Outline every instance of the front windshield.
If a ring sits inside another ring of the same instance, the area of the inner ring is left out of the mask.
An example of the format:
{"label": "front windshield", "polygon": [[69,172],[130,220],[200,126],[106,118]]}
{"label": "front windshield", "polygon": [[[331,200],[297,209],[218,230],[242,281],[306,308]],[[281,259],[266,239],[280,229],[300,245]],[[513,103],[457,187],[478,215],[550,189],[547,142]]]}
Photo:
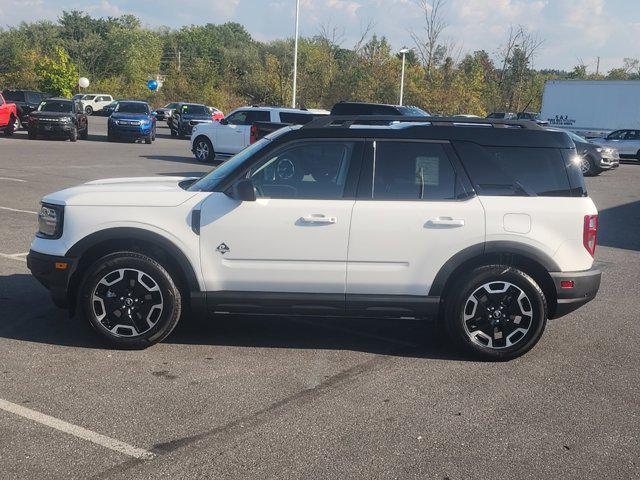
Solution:
{"label": "front windshield", "polygon": [[572,132],[568,131],[567,132],[568,134],[572,140],[583,143],[590,143],[586,139]]}
{"label": "front windshield", "polygon": [[115,111],[121,113],[142,114],[146,114],[149,112],[148,105],[144,103],[134,102],[121,102],[116,106]]}
{"label": "front windshield", "polygon": [[172,109],[176,108],[177,104],[178,103],[170,103],[166,105],[163,107],[167,109]]}
{"label": "front windshield", "polygon": [[72,100],[79,100],[83,98],[84,96],[84,94],[77,94],[72,97]]}
{"label": "front windshield", "polygon": [[183,105],[181,109],[181,114],[192,115],[209,115],[209,113],[207,109],[208,108],[203,105]]}
{"label": "front windshield", "polygon": [[69,113],[73,112],[73,104],[68,101],[62,101],[48,100],[41,103],[38,108],[38,111],[58,112]]}
{"label": "front windshield", "polygon": [[430,116],[430,114],[419,108],[414,106],[399,106],[398,108],[402,115],[409,116]]}
{"label": "front windshield", "polygon": [[189,187],[188,191],[205,192],[213,191],[222,180],[240,166],[246,160],[269,143],[271,140],[265,137],[254,143],[231,158],[218,167],[211,171],[199,180]]}

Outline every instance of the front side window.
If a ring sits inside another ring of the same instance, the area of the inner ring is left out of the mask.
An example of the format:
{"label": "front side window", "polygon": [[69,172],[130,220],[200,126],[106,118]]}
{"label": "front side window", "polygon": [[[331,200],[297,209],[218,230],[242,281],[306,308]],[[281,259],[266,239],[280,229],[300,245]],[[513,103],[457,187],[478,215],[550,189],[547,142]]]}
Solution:
{"label": "front side window", "polygon": [[458,198],[456,193],[460,191],[455,170],[449,160],[442,144],[421,142],[411,142],[377,141],[375,152],[373,198],[379,200],[452,200]]}
{"label": "front side window", "polygon": [[239,111],[229,115],[226,119],[228,124],[233,125],[245,125],[247,120],[247,111]]}
{"label": "front side window", "polygon": [[350,167],[357,146],[357,142],[343,141],[320,141],[318,142],[306,142],[283,148],[269,155],[250,169],[249,176],[254,184],[258,198],[289,199],[340,199],[344,196]]}

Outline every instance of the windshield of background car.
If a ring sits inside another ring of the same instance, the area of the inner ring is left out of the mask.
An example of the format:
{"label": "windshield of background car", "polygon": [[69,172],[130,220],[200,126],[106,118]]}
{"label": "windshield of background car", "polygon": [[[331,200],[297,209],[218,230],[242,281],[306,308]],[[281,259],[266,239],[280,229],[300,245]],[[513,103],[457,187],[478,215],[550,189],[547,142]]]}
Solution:
{"label": "windshield of background car", "polygon": [[24,92],[16,91],[9,91],[7,90],[3,92],[4,99],[8,102],[24,102],[25,100],[25,94]]}
{"label": "windshield of background car", "polygon": [[230,174],[242,165],[247,159],[270,143],[270,140],[265,137],[252,144],[213,170],[189,187],[188,191],[205,192],[214,191],[219,184]]}
{"label": "windshield of background car", "polygon": [[73,103],[69,101],[53,101],[49,100],[41,103],[38,108],[38,111],[58,112],[67,113],[73,113]]}
{"label": "windshield of background car", "polygon": [[172,109],[177,108],[175,107],[179,104],[175,103],[170,103],[164,106],[165,109]]}
{"label": "windshield of background car", "polygon": [[566,132],[574,142],[589,143],[586,139],[572,132],[568,131]]}
{"label": "windshield of background car", "polygon": [[398,109],[401,113],[402,115],[409,116],[430,116],[430,114],[421,109],[417,107],[411,106],[399,106]]}
{"label": "windshield of background car", "polygon": [[94,95],[86,95],[84,96],[83,96],[82,100],[91,100],[95,99],[96,96]]}
{"label": "windshield of background car", "polygon": [[183,105],[181,110],[181,114],[190,115],[210,115],[209,111],[206,109],[208,108],[203,105]]}
{"label": "windshield of background car", "polygon": [[149,114],[149,108],[147,104],[134,102],[121,102],[116,105],[115,111],[120,113],[143,114]]}

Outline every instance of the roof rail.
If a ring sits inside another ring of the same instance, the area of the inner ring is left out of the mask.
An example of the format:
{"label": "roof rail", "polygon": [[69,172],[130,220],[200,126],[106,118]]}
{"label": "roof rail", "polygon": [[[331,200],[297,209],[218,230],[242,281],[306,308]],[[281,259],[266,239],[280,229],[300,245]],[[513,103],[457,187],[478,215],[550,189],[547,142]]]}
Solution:
{"label": "roof rail", "polygon": [[371,122],[390,122],[426,123],[430,126],[463,126],[488,125],[494,128],[519,128],[531,130],[545,130],[535,122],[528,120],[511,120],[480,118],[462,118],[429,116],[430,117],[420,116],[380,115],[364,115],[350,116],[346,116],[322,116],[304,125],[302,128],[306,129],[319,128],[348,128],[355,124],[368,124]]}

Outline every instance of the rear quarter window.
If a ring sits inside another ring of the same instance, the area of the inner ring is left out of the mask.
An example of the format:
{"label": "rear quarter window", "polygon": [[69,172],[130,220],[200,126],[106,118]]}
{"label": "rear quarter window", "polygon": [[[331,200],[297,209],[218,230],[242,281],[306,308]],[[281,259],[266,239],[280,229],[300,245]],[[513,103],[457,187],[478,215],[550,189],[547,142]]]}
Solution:
{"label": "rear quarter window", "polygon": [[585,192],[583,179],[574,178],[570,181],[571,172],[569,170],[572,156],[569,151],[564,153],[560,150],[553,148],[501,147],[483,146],[470,142],[455,142],[454,146],[478,194],[490,196],[583,196]]}
{"label": "rear quarter window", "polygon": [[287,123],[297,125],[303,125],[309,123],[314,118],[312,114],[297,113],[285,112],[280,112],[280,121],[283,123]]}

